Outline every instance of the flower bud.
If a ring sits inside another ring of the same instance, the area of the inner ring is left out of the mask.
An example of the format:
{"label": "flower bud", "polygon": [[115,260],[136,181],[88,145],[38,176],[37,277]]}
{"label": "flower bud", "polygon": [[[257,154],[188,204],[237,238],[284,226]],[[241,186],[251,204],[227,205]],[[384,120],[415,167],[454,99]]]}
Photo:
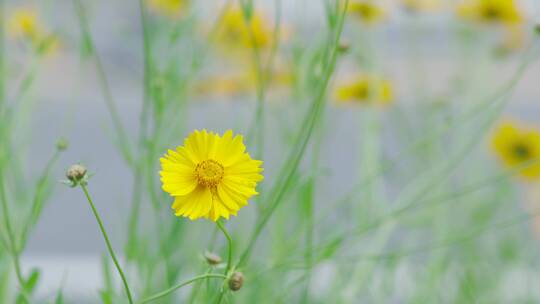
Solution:
{"label": "flower bud", "polygon": [[214,253],[209,252],[205,252],[204,255],[204,257],[207,263],[210,265],[214,266],[220,264],[222,261],[221,257]]}
{"label": "flower bud", "polygon": [[229,289],[233,291],[237,291],[241,289],[243,285],[244,280],[244,276],[243,273],[239,272],[234,272],[229,279],[228,283]]}
{"label": "flower bud", "polygon": [[57,141],[56,146],[57,150],[62,151],[66,150],[68,147],[68,142],[65,138],[61,138]]}
{"label": "flower bud", "polygon": [[66,175],[69,181],[70,181],[75,185],[86,179],[87,169],[83,166],[79,164],[74,164],[76,165],[73,165],[67,170]]}
{"label": "flower bud", "polygon": [[338,51],[340,54],[344,54],[348,52],[350,48],[350,43],[346,41],[343,41],[339,43],[338,47]]}
{"label": "flower bud", "polygon": [[537,35],[540,35],[540,22],[539,22],[534,26],[534,30]]}

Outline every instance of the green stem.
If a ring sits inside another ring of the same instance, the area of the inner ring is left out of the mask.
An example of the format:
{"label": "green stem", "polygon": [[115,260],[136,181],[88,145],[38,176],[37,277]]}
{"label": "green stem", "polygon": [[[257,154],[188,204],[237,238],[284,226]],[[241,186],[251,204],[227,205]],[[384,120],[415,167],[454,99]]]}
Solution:
{"label": "green stem", "polygon": [[89,203],[91,208],[100,228],[102,234],[107,246],[108,250],[122,280],[130,304],[134,303],[132,297],[130,289],[123,271],[117,259],[101,219],[95,207],[87,189],[86,185],[80,184],[81,187]]}
{"label": "green stem", "polygon": [[18,247],[21,252],[25,246],[27,239],[31,229],[36,223],[41,213],[43,207],[43,203],[44,199],[42,197],[47,185],[47,180],[54,165],[58,158],[60,154],[60,150],[57,150],[47,164],[37,184],[36,193],[35,193],[30,213],[27,219],[24,224],[23,229],[21,233],[20,242]]}
{"label": "green stem", "polygon": [[4,75],[5,71],[5,33],[5,17],[4,8],[5,10],[4,0],[0,0],[0,114],[5,100],[5,79]]}
{"label": "green stem", "polygon": [[222,231],[226,238],[228,242],[228,253],[227,264],[226,268],[225,275],[229,275],[228,274],[231,268],[232,262],[232,239],[224,226],[221,222],[220,220],[216,221],[217,227]]}
{"label": "green stem", "polygon": [[286,162],[279,175],[283,177],[273,188],[271,192],[276,194],[269,198],[268,208],[266,212],[262,214],[251,236],[247,247],[240,258],[238,265],[244,265],[249,259],[256,242],[274,211],[281,202],[288,188],[291,184],[302,157],[312,134],[313,129],[320,118],[324,106],[324,102],[327,88],[336,65],[338,52],[339,43],[343,27],[348,0],[345,0],[343,12],[339,12],[339,17],[337,25],[333,34],[334,35],[332,43],[329,47],[330,56],[324,64],[325,72],[319,86],[319,90],[312,104],[310,109],[304,118],[297,139],[297,145],[292,149]]}
{"label": "green stem", "polygon": [[8,240],[12,257],[13,259],[16,276],[19,283],[21,289],[21,293],[26,300],[28,300],[28,296],[26,293],[26,286],[24,278],[22,273],[20,261],[19,252],[17,251],[15,234],[11,223],[10,216],[9,208],[6,194],[4,186],[5,184],[3,178],[3,172],[0,172],[0,198],[2,207],[3,219],[5,226],[6,231],[8,235]]}
{"label": "green stem", "polygon": [[156,294],[140,301],[141,302],[136,302],[139,304],[143,304],[151,302],[163,297],[164,297],[183,287],[199,280],[207,279],[212,278],[217,278],[226,279],[228,278],[224,275],[220,274],[204,274],[206,275],[201,275],[188,280],[172,287]]}
{"label": "green stem", "polygon": [[[229,277],[228,276],[231,268],[232,262],[232,239],[223,224],[219,221],[220,220],[216,221],[217,227],[222,231],[226,238],[228,242],[228,255],[226,268],[225,272],[225,276]],[[222,300],[225,293],[225,288],[222,288],[217,298],[216,303],[217,304],[221,303]]]}
{"label": "green stem", "polygon": [[90,31],[90,29],[83,5],[80,0],[73,0],[83,38],[86,43],[93,58],[97,72],[98,81],[109,112],[114,125],[123,155],[128,163],[131,164],[133,160],[131,153],[130,145],[128,136],[124,128],[115,102],[113,98],[109,83],[102,62],[101,58],[98,53]]}

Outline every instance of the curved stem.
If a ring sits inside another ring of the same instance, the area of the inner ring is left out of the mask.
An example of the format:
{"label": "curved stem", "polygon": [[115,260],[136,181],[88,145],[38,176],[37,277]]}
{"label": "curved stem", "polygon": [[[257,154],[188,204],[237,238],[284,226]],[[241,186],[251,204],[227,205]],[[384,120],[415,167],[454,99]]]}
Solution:
{"label": "curved stem", "polygon": [[[228,243],[228,255],[226,268],[225,273],[226,278],[229,274],[232,264],[232,239],[223,224],[222,224],[220,220],[216,221],[217,226],[223,233],[227,239]],[[225,292],[226,291],[223,287],[219,293],[216,303],[218,304],[221,302]]]}
{"label": "curved stem", "polygon": [[46,189],[47,185],[48,178],[54,165],[58,159],[60,155],[60,151],[58,149],[53,155],[46,165],[44,170],[38,181],[32,204],[31,210],[23,226],[18,246],[18,251],[22,251],[26,245],[26,241],[31,230],[37,222],[41,213],[43,207],[44,199],[43,197]]}
{"label": "curved stem", "polygon": [[286,161],[280,172],[279,176],[284,176],[273,187],[271,192],[274,195],[268,198],[267,211],[263,213],[249,239],[247,247],[243,252],[237,265],[243,265],[247,263],[250,258],[256,242],[273,213],[282,201],[282,199],[290,185],[311,137],[313,129],[319,120],[324,107],[324,100],[330,79],[333,74],[337,62],[338,48],[343,28],[348,0],[344,0],[343,10],[338,13],[338,21],[332,30],[333,40],[327,50],[329,54],[327,59],[324,63],[325,69],[318,91],[312,103],[310,108],[304,117],[297,139],[298,144],[292,148]]}
{"label": "curved stem", "polygon": [[26,292],[26,284],[22,272],[20,262],[19,252],[17,250],[15,235],[10,219],[8,202],[4,186],[3,173],[4,172],[0,172],[0,199],[2,207],[3,219],[8,238],[8,242],[10,249],[11,254],[13,259],[15,271],[16,276],[21,289],[21,295],[28,301],[29,297]]}
{"label": "curved stem", "polygon": [[84,42],[88,48],[92,57],[93,57],[99,83],[104,99],[112,120],[119,142],[121,151],[128,164],[132,164],[133,158],[129,138],[120,117],[120,113],[114,100],[106,73],[101,59],[93,40],[84,7],[80,0],[73,0],[76,14]]}
{"label": "curved stem", "polygon": [[4,0],[0,0],[0,113],[2,113],[3,104],[5,103],[5,79],[4,75],[5,69],[5,43],[4,39],[5,25],[5,17],[4,19],[5,13],[4,11],[5,7]]}
{"label": "curved stem", "polygon": [[107,246],[108,250],[122,280],[130,304],[134,304],[132,297],[126,278],[122,269],[117,259],[103,224],[101,219],[95,207],[87,189],[86,185],[80,184],[81,187],[90,205],[94,215],[97,221]]}
{"label": "curved stem", "polygon": [[224,279],[228,278],[224,275],[220,274],[204,274],[206,275],[201,275],[188,280],[156,294],[140,301],[136,303],[141,304],[145,304],[166,296],[172,293],[178,289],[185,286],[197,281],[200,280],[211,278],[219,278]]}
{"label": "curved stem", "polygon": [[226,275],[228,274],[231,268],[232,262],[232,239],[224,226],[220,221],[216,221],[216,223],[218,227],[223,233],[227,239],[228,243],[228,253],[227,264],[225,274]]}

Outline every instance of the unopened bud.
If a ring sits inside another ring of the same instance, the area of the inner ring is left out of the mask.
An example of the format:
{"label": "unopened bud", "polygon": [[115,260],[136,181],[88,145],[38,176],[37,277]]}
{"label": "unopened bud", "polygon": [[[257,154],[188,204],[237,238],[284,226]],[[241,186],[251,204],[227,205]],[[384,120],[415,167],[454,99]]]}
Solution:
{"label": "unopened bud", "polygon": [[62,151],[66,150],[68,147],[68,141],[64,138],[62,138],[57,141],[56,146],[57,150]]}
{"label": "unopened bud", "polygon": [[540,35],[540,22],[539,22],[534,26],[534,30],[537,35]]}
{"label": "unopened bud", "polygon": [[229,279],[228,283],[229,289],[233,291],[237,291],[241,289],[243,285],[244,279],[244,275],[240,272],[234,272]]}
{"label": "unopened bud", "polygon": [[205,252],[204,257],[207,263],[213,266],[220,264],[222,261],[221,257],[216,254],[209,252]]}
{"label": "unopened bud", "polygon": [[346,41],[342,41],[344,42],[340,42],[338,46],[338,52],[342,54],[343,54],[348,52],[350,48],[350,43]]}
{"label": "unopened bud", "polygon": [[74,164],[76,165],[73,165],[68,169],[66,173],[66,178],[74,184],[72,185],[76,185],[78,184],[86,179],[87,169],[83,166],[79,164]]}

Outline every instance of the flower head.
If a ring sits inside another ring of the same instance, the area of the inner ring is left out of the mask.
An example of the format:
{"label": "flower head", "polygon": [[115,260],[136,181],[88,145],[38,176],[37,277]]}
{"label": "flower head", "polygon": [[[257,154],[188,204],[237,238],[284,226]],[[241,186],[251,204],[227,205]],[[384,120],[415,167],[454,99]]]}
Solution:
{"label": "flower head", "polygon": [[26,8],[21,8],[14,11],[11,16],[8,22],[10,35],[16,38],[20,38],[32,40],[36,38],[39,34],[40,30],[40,26],[37,14],[35,10]]}
{"label": "flower head", "polygon": [[440,9],[442,5],[441,0],[402,0],[402,3],[403,7],[409,11],[414,12],[425,12],[432,11]]}
{"label": "flower head", "polygon": [[229,48],[237,49],[239,48],[252,48],[254,45],[259,48],[266,48],[271,44],[273,32],[267,21],[265,19],[260,13],[254,12],[253,15],[248,18],[245,17],[243,11],[239,9],[231,9],[225,13],[221,20],[220,29],[218,33],[218,38],[221,44]]}
{"label": "flower head", "polygon": [[339,85],[338,86],[335,93],[338,101],[343,102],[354,102],[364,104],[379,104],[383,105],[391,103],[393,100],[393,90],[390,81],[377,77],[368,75],[358,77],[353,81]]}
{"label": "flower head", "polygon": [[147,0],[147,4],[152,11],[158,15],[164,16],[171,19],[175,19],[182,15],[183,12],[186,8],[188,4],[188,0]]}
{"label": "flower head", "polygon": [[8,31],[11,37],[25,41],[28,41],[39,54],[53,54],[58,48],[60,44],[58,37],[47,32],[44,25],[40,22],[36,10],[28,8],[20,8],[13,12],[8,22]]}
{"label": "flower head", "polygon": [[382,7],[370,1],[362,0],[360,1],[353,1],[349,2],[347,10],[348,14],[357,18],[367,23],[372,24],[382,20],[385,16],[385,12]]}
{"label": "flower head", "polygon": [[462,18],[483,23],[514,24],[521,22],[523,20],[523,16],[515,0],[467,0],[466,2],[458,7],[457,13]]}
{"label": "flower head", "polygon": [[245,146],[241,135],[234,136],[230,129],[221,136],[212,132],[196,130],[185,139],[183,146],[176,147],[176,151],[169,150],[167,154],[160,159],[162,168],[160,173],[164,191],[174,197],[174,202],[172,206],[177,216],[187,217],[193,220],[203,217],[216,221],[221,217],[228,219],[231,214],[236,215],[239,209],[247,204],[248,200],[253,196],[258,194],[255,189],[258,182],[262,180],[262,161],[254,160],[245,151]]}
{"label": "flower head", "polygon": [[532,128],[521,127],[513,123],[507,122],[500,125],[496,130],[493,137],[492,142],[494,150],[504,164],[509,167],[513,167],[521,165],[527,166],[519,172],[522,176],[529,179],[540,178],[540,163],[532,163],[529,165],[525,165],[536,160],[540,161],[540,131]]}
{"label": "flower head", "polygon": [[233,273],[229,279],[228,283],[229,289],[233,291],[237,291],[241,289],[243,285],[244,281],[244,276],[242,272],[239,272],[237,271]]}
{"label": "flower head", "polygon": [[88,181],[91,176],[89,175],[86,167],[80,164],[75,164],[71,166],[70,166],[66,172],[66,176],[68,180],[62,182],[67,185],[71,187],[75,187],[79,185],[87,185]]}

